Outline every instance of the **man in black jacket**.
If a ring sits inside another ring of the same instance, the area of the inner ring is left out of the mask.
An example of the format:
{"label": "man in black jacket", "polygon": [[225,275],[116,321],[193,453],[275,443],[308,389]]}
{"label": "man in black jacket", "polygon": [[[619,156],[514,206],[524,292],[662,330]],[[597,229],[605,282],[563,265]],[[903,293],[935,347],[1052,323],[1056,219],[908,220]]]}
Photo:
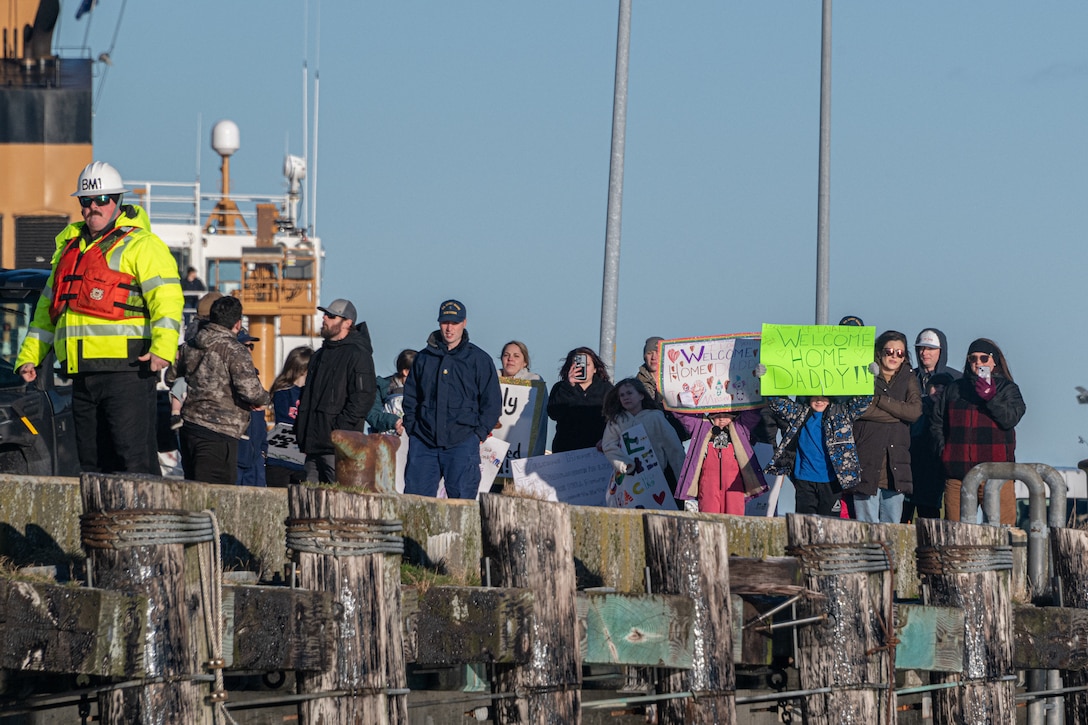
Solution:
{"label": "man in black jacket", "polygon": [[306,454],[305,472],[307,481],[335,482],[335,459],[331,436],[332,430],[352,430],[364,432],[366,417],[372,406],[376,390],[372,346],[365,321],[355,325],[357,314],[354,304],[344,299],[337,299],[327,306],[317,308],[324,313],[321,334],[325,341],[320,349],[314,353],[308,366],[307,381],[302,390],[295,428],[299,449]]}

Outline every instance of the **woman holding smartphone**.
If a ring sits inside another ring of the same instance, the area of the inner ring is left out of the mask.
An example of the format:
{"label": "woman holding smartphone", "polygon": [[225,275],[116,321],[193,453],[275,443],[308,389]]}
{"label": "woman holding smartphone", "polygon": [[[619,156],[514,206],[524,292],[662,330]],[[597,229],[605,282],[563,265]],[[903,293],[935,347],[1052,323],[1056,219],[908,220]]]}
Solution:
{"label": "woman holding smartphone", "polygon": [[[986,462],[1015,462],[1015,427],[1025,413],[1026,407],[1019,388],[1014,382],[1003,353],[991,339],[979,338],[970,344],[962,377],[946,387],[935,405],[930,423],[930,433],[945,472],[945,519],[958,521],[960,517],[960,495],[963,478],[975,465]],[[1016,516],[1014,484],[1009,480],[1000,491],[1001,524],[1015,525]],[[978,490],[979,503],[983,500],[984,481]]]}
{"label": "woman holding smartphone", "polygon": [[551,451],[555,453],[594,447],[601,441],[606,423],[603,411],[604,396],[613,388],[604,363],[594,351],[586,347],[579,347],[569,352],[560,370],[560,379],[550,390],[547,412],[550,418],[555,421],[555,433]]}

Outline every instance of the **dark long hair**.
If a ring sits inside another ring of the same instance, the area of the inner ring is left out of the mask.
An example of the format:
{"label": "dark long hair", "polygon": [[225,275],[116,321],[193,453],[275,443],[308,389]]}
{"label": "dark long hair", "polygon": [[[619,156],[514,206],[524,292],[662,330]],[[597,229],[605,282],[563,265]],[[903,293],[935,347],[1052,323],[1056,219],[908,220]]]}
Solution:
{"label": "dark long hair", "polygon": [[[992,354],[994,367],[993,371],[996,376],[1004,377],[1011,382],[1014,382],[1013,377],[1009,368],[1005,357],[1002,351],[996,343],[987,338],[979,338],[972,342],[969,348],[975,346],[976,343],[983,343],[992,350]],[[964,376],[973,377],[974,375],[971,369],[969,354],[965,358],[965,363],[963,372]]]}
{"label": "dark long hair", "polygon": [[309,363],[314,351],[308,346],[301,346],[293,349],[289,352],[282,369],[275,379],[270,390],[273,394],[279,391],[291,388],[297,379],[307,372]]}
{"label": "dark long hair", "polygon": [[656,402],[653,396],[648,395],[645,386],[636,378],[626,378],[616,383],[614,387],[605,395],[602,412],[608,422],[613,422],[626,412],[619,400],[620,389],[624,386],[631,386],[642,398],[642,409],[652,409],[661,410],[662,406]]}
{"label": "dark long hair", "polygon": [[597,354],[591,349],[587,347],[579,347],[570,351],[567,355],[564,362],[559,371],[559,377],[560,381],[567,382],[570,369],[573,366],[574,356],[579,353],[586,354],[589,359],[593,362],[595,369],[593,380],[600,380],[604,382],[610,382],[610,378],[605,364]]}
{"label": "dark long hair", "polygon": [[910,355],[910,348],[905,335],[901,332],[893,330],[888,330],[877,337],[874,346],[874,359],[879,364],[885,345],[892,341],[898,341],[903,343],[905,354],[903,365],[900,370],[906,369],[908,371],[913,368]]}

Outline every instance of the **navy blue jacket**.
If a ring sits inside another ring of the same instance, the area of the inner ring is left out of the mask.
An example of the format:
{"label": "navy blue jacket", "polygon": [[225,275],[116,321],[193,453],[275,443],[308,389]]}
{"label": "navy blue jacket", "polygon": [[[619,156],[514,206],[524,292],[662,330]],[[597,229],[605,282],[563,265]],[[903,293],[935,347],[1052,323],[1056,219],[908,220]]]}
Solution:
{"label": "navy blue jacket", "polygon": [[403,422],[407,433],[429,447],[448,448],[457,446],[474,434],[480,442],[486,439],[498,421],[501,411],[501,394],[496,370],[489,355],[469,342],[467,330],[458,346],[449,351],[440,331],[435,331],[428,339],[426,347],[419,352],[405,384],[403,404],[404,414]]}

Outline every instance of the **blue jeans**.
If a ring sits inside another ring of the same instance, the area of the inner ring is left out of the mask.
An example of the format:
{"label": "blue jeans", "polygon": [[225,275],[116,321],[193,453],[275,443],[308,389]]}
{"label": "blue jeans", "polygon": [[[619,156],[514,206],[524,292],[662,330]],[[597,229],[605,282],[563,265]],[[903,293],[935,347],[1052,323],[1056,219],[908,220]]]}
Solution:
{"label": "blue jeans", "polygon": [[860,521],[875,523],[901,523],[905,494],[887,489],[880,489],[876,495],[854,494],[856,519]]}
{"label": "blue jeans", "polygon": [[409,436],[410,441],[405,471],[405,493],[436,497],[439,480],[444,478],[447,498],[475,499],[481,480],[480,465],[480,442],[475,436],[471,436],[461,443],[449,448],[430,447],[414,436]]}

